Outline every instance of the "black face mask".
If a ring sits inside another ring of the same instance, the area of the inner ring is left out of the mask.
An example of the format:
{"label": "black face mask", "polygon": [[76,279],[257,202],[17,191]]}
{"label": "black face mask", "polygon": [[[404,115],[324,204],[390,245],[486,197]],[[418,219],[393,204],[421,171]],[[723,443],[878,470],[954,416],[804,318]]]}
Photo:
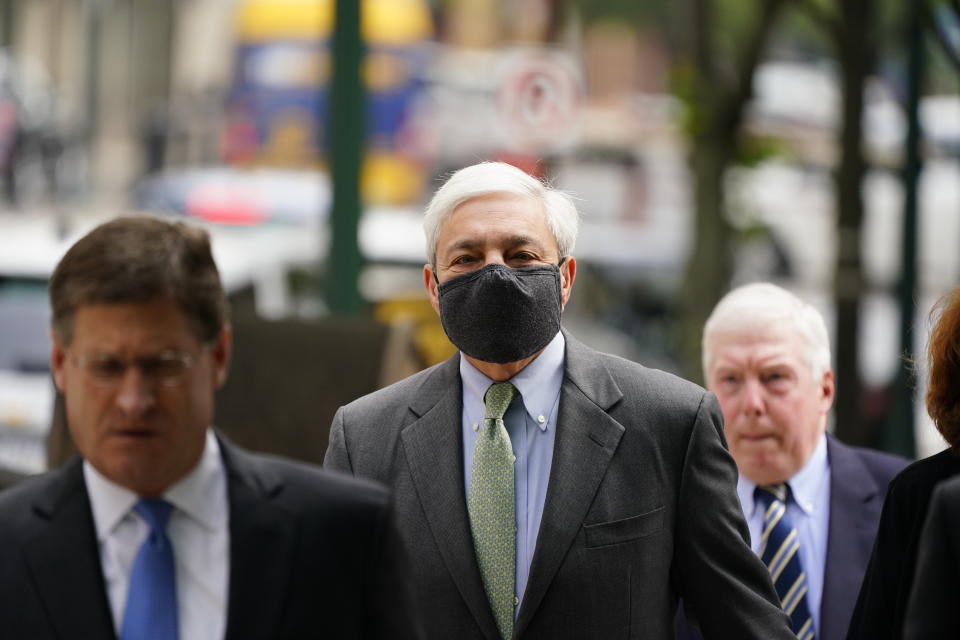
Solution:
{"label": "black face mask", "polygon": [[438,285],[438,291],[441,321],[448,338],[465,354],[481,361],[502,364],[524,359],[544,348],[560,331],[561,299],[560,267],[552,264],[513,268],[500,264],[489,264],[476,271],[456,277]]}

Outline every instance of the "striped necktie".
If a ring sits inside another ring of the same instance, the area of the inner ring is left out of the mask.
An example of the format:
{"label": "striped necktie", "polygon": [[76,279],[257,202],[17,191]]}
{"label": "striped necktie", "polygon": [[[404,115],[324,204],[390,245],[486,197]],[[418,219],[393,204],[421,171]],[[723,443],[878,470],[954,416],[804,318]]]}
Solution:
{"label": "striped necktie", "polygon": [[475,443],[468,500],[468,508],[476,556],[487,597],[501,636],[505,639],[512,637],[516,600],[515,589],[516,537],[514,464],[515,460],[510,439],[502,418],[518,392],[511,383],[499,383],[491,386],[485,394],[485,418]]}
{"label": "striped necktie", "polygon": [[765,508],[759,554],[769,571],[783,610],[790,616],[792,629],[799,640],[814,640],[815,635],[807,598],[808,583],[800,561],[798,532],[788,516],[786,507],[790,494],[789,486],[783,484],[756,487],[755,498]]}

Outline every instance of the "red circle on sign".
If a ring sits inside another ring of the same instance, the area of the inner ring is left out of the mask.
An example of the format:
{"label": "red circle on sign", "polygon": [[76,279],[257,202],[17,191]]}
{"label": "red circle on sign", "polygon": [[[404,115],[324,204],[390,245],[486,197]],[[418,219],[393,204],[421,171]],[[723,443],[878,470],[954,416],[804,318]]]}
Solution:
{"label": "red circle on sign", "polygon": [[572,63],[559,53],[537,52],[519,54],[508,58],[503,64],[496,100],[498,125],[506,146],[516,151],[541,153],[554,150],[571,144],[576,136],[582,98],[581,83]]}

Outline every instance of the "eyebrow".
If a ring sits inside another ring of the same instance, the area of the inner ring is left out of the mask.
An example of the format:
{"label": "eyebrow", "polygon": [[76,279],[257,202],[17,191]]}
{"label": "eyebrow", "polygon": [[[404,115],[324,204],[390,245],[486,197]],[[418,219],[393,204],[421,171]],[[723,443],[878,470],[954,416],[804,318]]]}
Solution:
{"label": "eyebrow", "polygon": [[[506,248],[515,248],[519,246],[530,245],[542,251],[546,250],[544,246],[531,236],[523,235],[515,235],[508,238],[506,244]],[[447,247],[447,251],[451,251],[460,249],[470,250],[480,248],[484,243],[471,239],[463,239]]]}

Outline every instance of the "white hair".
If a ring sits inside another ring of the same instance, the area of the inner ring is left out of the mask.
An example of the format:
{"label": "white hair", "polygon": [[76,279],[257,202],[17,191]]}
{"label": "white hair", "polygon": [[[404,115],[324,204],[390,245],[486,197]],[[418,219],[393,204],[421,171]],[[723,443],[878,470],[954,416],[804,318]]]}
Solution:
{"label": "white hair", "polygon": [[742,330],[754,328],[759,329],[773,325],[792,327],[806,341],[806,356],[814,378],[818,381],[831,367],[831,354],[828,334],[822,315],[813,307],[785,289],[770,283],[760,282],[745,285],[732,290],[720,300],[705,323],[702,339],[702,361],[705,379],[714,357],[711,338],[717,332]]}
{"label": "white hair", "polygon": [[462,169],[452,174],[435,194],[426,208],[423,223],[427,246],[427,253],[430,263],[435,265],[437,245],[441,225],[459,206],[472,199],[496,193],[507,193],[532,197],[542,204],[547,224],[557,243],[561,259],[572,255],[578,230],[578,213],[571,197],[563,191],[558,190],[511,165],[499,162],[483,162]]}

